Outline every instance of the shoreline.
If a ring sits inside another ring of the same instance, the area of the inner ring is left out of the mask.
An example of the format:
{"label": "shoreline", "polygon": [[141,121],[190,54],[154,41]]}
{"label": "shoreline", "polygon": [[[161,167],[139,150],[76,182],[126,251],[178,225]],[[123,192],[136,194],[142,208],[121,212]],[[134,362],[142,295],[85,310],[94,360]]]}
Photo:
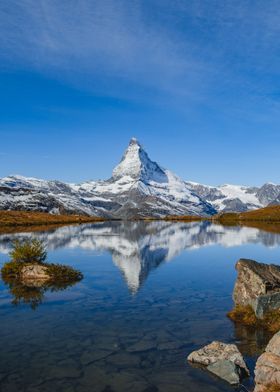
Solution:
{"label": "shoreline", "polygon": [[145,221],[188,222],[208,221],[214,224],[220,224],[224,226],[233,226],[250,227],[274,233],[280,233],[280,205],[278,206],[272,206],[241,213],[222,213],[214,216],[206,217],[189,215],[181,216],[167,216],[159,218],[155,217],[143,217],[127,219],[102,218],[98,217],[79,215],[71,215],[67,214],[57,215],[43,212],[25,211],[14,211],[0,210],[0,232],[12,232],[19,229],[26,231],[30,230],[35,231],[55,228],[60,226],[80,224],[105,222],[114,221]]}
{"label": "shoreline", "polygon": [[79,215],[55,215],[47,213],[42,212],[20,211],[0,211],[0,227],[30,226],[70,224],[91,223],[97,222],[101,222],[106,220],[105,218],[91,217]]}

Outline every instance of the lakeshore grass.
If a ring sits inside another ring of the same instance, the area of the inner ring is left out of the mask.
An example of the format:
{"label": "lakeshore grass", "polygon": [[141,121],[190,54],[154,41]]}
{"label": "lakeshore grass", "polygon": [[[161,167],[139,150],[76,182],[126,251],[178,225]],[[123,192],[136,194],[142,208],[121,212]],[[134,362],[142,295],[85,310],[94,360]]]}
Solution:
{"label": "lakeshore grass", "polygon": [[0,211],[0,227],[28,226],[30,225],[34,226],[47,225],[63,224],[82,223],[99,222],[105,220],[102,218],[89,216],[77,215],[56,215],[43,212],[23,211]]}

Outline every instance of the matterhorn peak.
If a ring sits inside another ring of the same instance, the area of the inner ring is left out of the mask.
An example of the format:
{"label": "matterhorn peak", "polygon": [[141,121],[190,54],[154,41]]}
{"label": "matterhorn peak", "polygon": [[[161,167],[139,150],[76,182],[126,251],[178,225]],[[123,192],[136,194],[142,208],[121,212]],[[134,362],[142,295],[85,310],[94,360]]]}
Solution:
{"label": "matterhorn peak", "polygon": [[140,147],[142,146],[140,144],[136,137],[132,137],[129,143],[129,145],[138,145]]}
{"label": "matterhorn peak", "polygon": [[128,176],[135,180],[140,180],[144,182],[154,181],[161,182],[168,182],[167,177],[164,170],[155,162],[151,161],[148,155],[139,142],[134,136],[130,141],[128,146],[122,158],[121,162],[117,165],[113,171],[113,178],[118,179],[122,177]]}

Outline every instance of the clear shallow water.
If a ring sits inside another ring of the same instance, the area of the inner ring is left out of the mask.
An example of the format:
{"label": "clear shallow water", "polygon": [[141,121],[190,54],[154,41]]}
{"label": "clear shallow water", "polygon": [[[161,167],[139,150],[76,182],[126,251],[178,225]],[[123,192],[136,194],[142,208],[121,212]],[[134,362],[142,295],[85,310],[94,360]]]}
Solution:
{"label": "clear shallow water", "polygon": [[[236,276],[234,264],[241,257],[280,264],[280,235],[267,233],[253,228],[224,227],[208,223],[134,222],[127,223],[115,222],[90,225],[72,226],[44,232],[0,235],[0,265],[7,261],[11,242],[16,237],[35,236],[44,239],[48,247],[49,261],[64,263],[74,266],[84,273],[83,281],[63,291],[46,293],[42,303],[33,311],[29,304],[11,305],[13,297],[4,283],[0,281],[0,311],[1,323],[0,346],[0,390],[7,392],[91,391],[116,392],[134,391],[153,392],[179,392],[184,391],[203,392],[234,391],[232,387],[202,370],[187,363],[186,358],[189,352],[214,340],[237,343],[252,370],[256,359],[269,338],[262,331],[254,332],[241,327],[236,328],[225,316],[232,306],[231,294]],[[251,379],[244,382],[249,388],[252,383]]]}

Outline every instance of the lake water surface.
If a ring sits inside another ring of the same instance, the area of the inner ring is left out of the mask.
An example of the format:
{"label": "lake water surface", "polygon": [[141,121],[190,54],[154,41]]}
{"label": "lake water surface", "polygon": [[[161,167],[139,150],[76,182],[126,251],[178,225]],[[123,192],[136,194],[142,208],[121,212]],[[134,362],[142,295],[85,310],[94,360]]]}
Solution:
{"label": "lake water surface", "polygon": [[[0,390],[20,392],[127,392],[210,392],[231,391],[235,389],[202,369],[188,364],[186,360],[188,353],[214,340],[237,343],[252,371],[256,360],[269,338],[263,331],[254,332],[242,327],[237,327],[225,316],[232,306],[231,296],[236,276],[235,263],[241,257],[280,264],[280,236],[252,228],[226,227],[205,222],[183,223],[161,222],[109,222],[103,223],[63,227],[50,231],[0,235],[0,267],[7,259],[13,238],[34,236],[44,240],[48,249],[48,260],[71,265],[83,272],[84,278],[81,282],[62,291],[47,292],[35,303],[24,303],[24,296],[16,299],[4,282],[0,281],[0,318],[1,322],[0,345]],[[252,378],[243,382],[249,389],[252,385]]]}

